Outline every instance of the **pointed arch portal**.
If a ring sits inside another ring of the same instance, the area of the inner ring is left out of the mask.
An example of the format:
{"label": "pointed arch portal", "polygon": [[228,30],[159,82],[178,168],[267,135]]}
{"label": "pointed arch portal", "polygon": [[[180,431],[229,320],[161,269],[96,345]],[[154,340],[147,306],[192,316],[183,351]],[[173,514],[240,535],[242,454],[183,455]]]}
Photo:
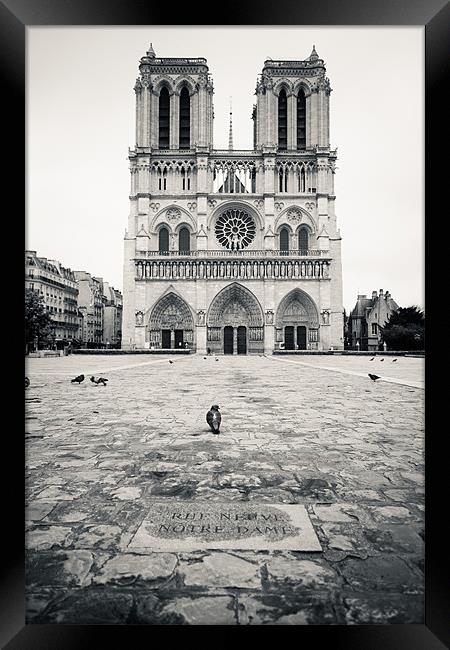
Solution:
{"label": "pointed arch portal", "polygon": [[187,347],[193,349],[194,345],[194,322],[192,314],[186,302],[174,293],[170,292],[162,297],[155,305],[150,314],[147,330],[147,339],[150,343],[150,347],[168,349],[181,349]]}
{"label": "pointed arch portal", "polygon": [[243,354],[264,353],[264,322],[262,309],[257,299],[251,291],[237,283],[233,283],[218,293],[213,300],[208,311],[207,324],[207,345],[214,353],[235,354]]}
{"label": "pointed arch portal", "polygon": [[284,349],[288,350],[303,349],[317,349],[318,345],[319,331],[319,319],[317,307],[311,297],[305,292],[300,289],[294,289],[285,296],[281,301],[278,308],[276,316],[276,342],[284,344]]}

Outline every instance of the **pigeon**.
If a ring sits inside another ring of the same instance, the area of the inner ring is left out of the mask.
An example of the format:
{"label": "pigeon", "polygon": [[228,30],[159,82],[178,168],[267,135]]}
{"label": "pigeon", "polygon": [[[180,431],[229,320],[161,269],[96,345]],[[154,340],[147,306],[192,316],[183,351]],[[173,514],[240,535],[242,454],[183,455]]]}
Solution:
{"label": "pigeon", "polygon": [[97,380],[95,377],[91,376],[90,379],[90,381],[98,385],[101,384],[105,386],[106,386],[106,382],[109,380],[107,378],[99,377]]}
{"label": "pigeon", "polygon": [[219,405],[214,404],[208,412],[207,411],[206,420],[214,434],[220,434],[221,415],[219,411]]}
{"label": "pigeon", "polygon": [[169,363],[171,364],[175,363],[171,360],[169,360]]}
{"label": "pigeon", "polygon": [[381,362],[385,361],[384,360],[384,358],[380,359]]}
{"label": "pigeon", "polygon": [[371,380],[375,381],[379,379],[380,379],[380,377],[374,374],[368,373],[368,375],[371,379]]}
{"label": "pigeon", "polygon": [[215,358],[215,361],[219,361],[219,359],[217,358]]}
{"label": "pigeon", "polygon": [[374,357],[373,357],[368,361],[373,361],[374,359]]}
{"label": "pigeon", "polygon": [[82,374],[78,376],[71,380],[71,383],[77,383],[79,384],[84,381],[85,376],[83,375],[85,374]]}
{"label": "pigeon", "polygon": [[25,377],[25,388],[28,388],[30,384],[30,381],[28,377]]}
{"label": "pigeon", "polygon": [[206,360],[206,357],[203,357],[204,360]]}
{"label": "pigeon", "polygon": [[393,362],[397,362],[398,359],[396,358],[391,361]]}

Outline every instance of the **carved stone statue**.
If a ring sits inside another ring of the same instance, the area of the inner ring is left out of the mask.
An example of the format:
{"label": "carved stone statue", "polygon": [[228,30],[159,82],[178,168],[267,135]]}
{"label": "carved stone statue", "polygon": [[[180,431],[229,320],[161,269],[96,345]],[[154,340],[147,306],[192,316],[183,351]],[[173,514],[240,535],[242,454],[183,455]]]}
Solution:
{"label": "carved stone statue", "polygon": [[273,323],[274,312],[271,310],[267,310],[266,313],[266,324],[270,325],[274,324]]}
{"label": "carved stone statue", "polygon": [[141,326],[143,325],[143,314],[141,311],[137,311],[139,312],[136,312],[136,325]]}

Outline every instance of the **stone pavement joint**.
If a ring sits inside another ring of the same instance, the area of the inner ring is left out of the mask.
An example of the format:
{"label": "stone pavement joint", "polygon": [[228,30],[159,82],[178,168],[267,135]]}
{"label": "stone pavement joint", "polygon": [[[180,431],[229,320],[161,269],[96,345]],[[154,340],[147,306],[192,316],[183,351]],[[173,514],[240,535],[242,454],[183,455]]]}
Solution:
{"label": "stone pavement joint", "polygon": [[[404,383],[361,381],[368,360],[334,358],[332,370],[313,360],[274,363],[267,357],[213,357],[191,356],[169,365],[168,359],[146,362],[129,355],[121,368],[117,358],[107,387],[97,387],[86,381],[78,387],[69,383],[81,360],[68,357],[26,360],[31,386],[26,391],[26,623],[209,625],[388,624],[423,623],[424,555],[424,390],[412,385],[423,380],[423,359],[402,359],[401,367],[383,371]],[[132,541],[156,501],[173,506],[210,502],[217,505],[302,504],[306,509],[323,551],[212,549],[168,552],[133,548]],[[212,436],[204,416],[212,403],[220,404],[223,421],[220,436]],[[111,359],[86,356],[81,362],[87,374],[106,374]]]}

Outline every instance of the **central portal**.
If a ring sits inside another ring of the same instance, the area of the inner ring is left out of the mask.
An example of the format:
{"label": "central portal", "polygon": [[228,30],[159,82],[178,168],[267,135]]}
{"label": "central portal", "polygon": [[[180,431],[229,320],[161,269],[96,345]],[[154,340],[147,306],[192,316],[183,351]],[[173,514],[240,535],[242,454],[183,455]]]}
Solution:
{"label": "central portal", "polygon": [[207,324],[207,345],[212,352],[216,354],[262,354],[264,350],[264,323],[262,309],[257,299],[248,289],[237,283],[233,283],[220,291],[213,300],[208,311]]}
{"label": "central portal", "polygon": [[224,354],[247,354],[247,327],[243,326],[234,327],[232,326],[225,326],[223,333],[223,350]]}

